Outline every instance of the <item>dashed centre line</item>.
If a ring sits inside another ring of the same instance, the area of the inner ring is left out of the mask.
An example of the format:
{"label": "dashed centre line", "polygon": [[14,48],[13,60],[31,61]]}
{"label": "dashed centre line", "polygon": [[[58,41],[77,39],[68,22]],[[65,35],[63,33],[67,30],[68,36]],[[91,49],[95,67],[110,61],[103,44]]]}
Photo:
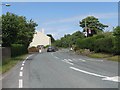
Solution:
{"label": "dashed centre line", "polygon": [[24,66],[24,63],[22,63],[22,66]]}
{"label": "dashed centre line", "polygon": [[21,79],[19,79],[19,88],[23,88],[23,80]]}
{"label": "dashed centre line", "polygon": [[23,72],[20,71],[19,76],[22,77],[23,76]]}
{"label": "dashed centre line", "polygon": [[20,70],[23,70],[23,67],[21,67]]}
{"label": "dashed centre line", "polygon": [[[30,55],[22,62],[22,65],[20,69],[21,71],[19,72],[19,76],[22,77],[23,75],[22,69],[23,70],[26,60],[34,54]],[[19,88],[23,88],[23,79],[19,79]]]}
{"label": "dashed centre line", "polygon": [[24,59],[23,64],[25,64],[26,60],[25,61]]}

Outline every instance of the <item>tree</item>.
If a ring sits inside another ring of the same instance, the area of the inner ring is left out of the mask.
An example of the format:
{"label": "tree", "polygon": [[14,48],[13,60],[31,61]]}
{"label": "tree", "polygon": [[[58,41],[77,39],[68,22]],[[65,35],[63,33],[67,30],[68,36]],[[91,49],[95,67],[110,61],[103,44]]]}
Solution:
{"label": "tree", "polygon": [[113,34],[115,37],[114,36],[115,39],[114,44],[114,48],[115,54],[119,54],[120,56],[120,26],[118,26],[114,29]]}
{"label": "tree", "polygon": [[103,24],[99,22],[98,18],[96,18],[93,16],[89,16],[83,19],[83,20],[79,22],[81,28],[82,27],[83,28],[83,32],[85,32],[87,29],[88,36],[93,36],[91,35],[96,34],[102,31],[107,27],[109,26]]}
{"label": "tree", "polygon": [[48,35],[51,39],[51,43],[54,43],[55,41],[55,40],[51,34],[47,34],[47,37]]}
{"label": "tree", "polygon": [[77,39],[80,38],[84,38],[84,36],[82,32],[78,31],[77,31],[75,32],[71,35],[71,37],[72,45],[76,44]]}
{"label": "tree", "polygon": [[18,27],[18,19],[17,21],[18,16],[14,14],[12,14],[8,12],[7,11],[6,15],[2,15],[2,34],[3,46],[9,46],[16,41],[18,30],[19,32]]}
{"label": "tree", "polygon": [[57,40],[54,44],[59,46],[62,47],[68,48],[66,47],[71,47],[76,44],[77,40],[77,39],[82,38],[84,37],[83,33],[79,32],[81,31],[77,31],[71,35],[69,34],[63,36],[65,37],[63,37],[59,40]]}
{"label": "tree", "polygon": [[28,47],[28,46],[32,40],[35,30],[35,28],[37,25],[34,21],[30,20],[27,20],[26,17],[22,16],[19,16],[12,13],[7,12],[5,15],[2,15],[2,38],[3,42],[2,45],[6,47],[9,46],[11,46],[13,44],[22,44],[27,47]]}

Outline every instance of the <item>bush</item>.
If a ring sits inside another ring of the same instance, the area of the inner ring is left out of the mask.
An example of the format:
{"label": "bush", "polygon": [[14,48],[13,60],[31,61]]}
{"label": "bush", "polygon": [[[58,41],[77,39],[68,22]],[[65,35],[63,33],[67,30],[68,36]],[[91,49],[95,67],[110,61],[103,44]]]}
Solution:
{"label": "bush", "polygon": [[24,45],[20,44],[12,44],[11,47],[11,56],[14,57],[27,53],[27,49]]}
{"label": "bush", "polygon": [[95,44],[94,49],[94,51],[97,52],[102,52],[109,53],[113,53],[113,45],[114,47],[113,42],[113,37],[104,37],[106,38],[101,38],[96,40],[94,46]]}
{"label": "bush", "polygon": [[120,55],[120,26],[119,26],[115,28],[113,33],[115,38],[114,41],[114,54]]}
{"label": "bush", "polygon": [[76,45],[81,49],[89,49],[90,51],[101,52],[109,53],[113,53],[113,49],[114,43],[113,44],[114,38],[111,36],[107,36],[104,34],[100,34],[96,35],[92,36],[94,37],[89,37],[82,39],[78,39]]}

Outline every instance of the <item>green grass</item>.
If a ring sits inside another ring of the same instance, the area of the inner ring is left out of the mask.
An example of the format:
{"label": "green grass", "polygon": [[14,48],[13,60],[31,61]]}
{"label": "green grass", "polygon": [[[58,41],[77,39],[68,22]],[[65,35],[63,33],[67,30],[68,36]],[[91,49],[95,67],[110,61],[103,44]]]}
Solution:
{"label": "green grass", "polygon": [[120,62],[120,59],[117,57],[120,57],[119,55],[114,56],[110,54],[97,53],[91,53],[93,54],[89,54],[88,56],[94,58],[102,58],[107,60]]}
{"label": "green grass", "polygon": [[115,55],[117,56],[108,57],[107,60],[116,61],[120,62],[120,55]]}
{"label": "green grass", "polygon": [[7,62],[6,62],[1,66],[0,67],[0,72],[4,73],[8,71],[13,67],[19,62],[23,60],[25,60],[25,58],[29,55],[27,54],[19,56],[12,58],[8,59]]}
{"label": "green grass", "polygon": [[112,56],[109,54],[97,53],[92,53],[88,55],[89,57],[96,58],[106,58]]}
{"label": "green grass", "polygon": [[[88,53],[84,50],[86,49],[79,49],[81,50],[77,50],[76,53],[79,54],[85,55],[92,58],[100,58],[112,61],[115,61],[120,62],[120,55],[116,55],[114,56],[111,54],[102,53],[88,52]],[[86,53],[87,53],[87,54],[86,55]]]}

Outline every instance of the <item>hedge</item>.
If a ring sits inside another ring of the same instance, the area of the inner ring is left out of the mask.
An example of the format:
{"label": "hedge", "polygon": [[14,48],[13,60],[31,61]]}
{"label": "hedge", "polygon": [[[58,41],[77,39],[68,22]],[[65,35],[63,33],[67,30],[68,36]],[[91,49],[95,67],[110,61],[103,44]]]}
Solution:
{"label": "hedge", "polygon": [[114,48],[113,50],[114,44],[114,38],[113,37],[109,37],[102,34],[98,35],[96,35],[92,37],[88,37],[83,39],[78,38],[80,39],[78,39],[76,44],[77,46],[78,47],[82,49],[89,49],[91,51],[99,52],[110,53],[114,53]]}
{"label": "hedge", "polygon": [[11,47],[11,57],[13,57],[21,55],[27,53],[27,49],[24,45],[20,44],[12,44]]}

